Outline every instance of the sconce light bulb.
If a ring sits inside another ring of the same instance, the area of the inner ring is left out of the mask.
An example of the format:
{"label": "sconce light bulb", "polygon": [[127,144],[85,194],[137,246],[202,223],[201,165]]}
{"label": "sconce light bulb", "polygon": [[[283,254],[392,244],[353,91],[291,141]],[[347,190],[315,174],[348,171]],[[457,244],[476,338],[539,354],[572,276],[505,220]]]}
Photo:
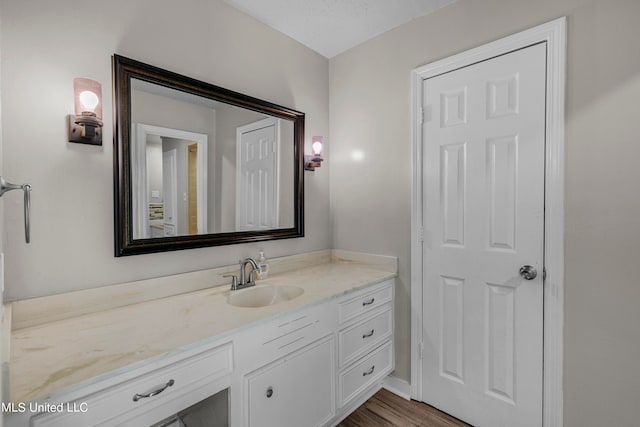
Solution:
{"label": "sconce light bulb", "polygon": [[320,141],[316,141],[312,143],[312,148],[314,155],[317,155],[321,153],[322,149],[322,144]]}
{"label": "sconce light bulb", "polygon": [[79,96],[80,101],[84,107],[87,111],[94,112],[96,108],[99,103],[99,99],[97,95],[90,91],[82,91]]}

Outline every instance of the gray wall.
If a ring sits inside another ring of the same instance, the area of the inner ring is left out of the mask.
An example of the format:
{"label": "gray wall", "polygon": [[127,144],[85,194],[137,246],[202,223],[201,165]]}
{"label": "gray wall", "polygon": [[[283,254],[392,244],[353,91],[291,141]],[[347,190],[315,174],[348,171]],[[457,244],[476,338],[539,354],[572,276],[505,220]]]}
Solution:
{"label": "gray wall", "polygon": [[[4,166],[3,134],[2,105],[0,102],[0,176],[4,176]],[[4,209],[6,197],[2,197],[0,200],[0,236],[5,236],[5,222]],[[2,95],[2,78],[3,80],[2,65],[4,59],[2,55],[2,21],[0,18],[0,100]],[[0,238],[0,253],[3,253],[4,247],[4,238]],[[2,393],[0,389],[0,398],[2,397]],[[4,278],[0,277],[0,282]],[[11,183],[12,178],[9,177]],[[0,421],[0,427],[2,424]]]}
{"label": "gray wall", "polygon": [[[111,55],[115,53],[305,112],[307,135],[328,135],[328,61],[295,41],[226,5],[222,0],[140,0],[135,2],[117,0],[101,3],[98,9],[93,2],[32,0],[27,2],[10,0],[0,3],[2,136],[4,141],[3,172],[15,182],[33,183],[32,244],[24,245],[21,196],[2,201],[5,213],[6,299],[11,300],[53,294],[232,264],[244,256],[257,256],[261,247],[269,258],[330,247],[328,176],[326,169],[306,176],[306,207],[308,226],[305,238],[117,258],[113,256],[113,212]],[[99,147],[67,143],[66,115],[73,112],[73,77],[88,77],[101,82],[104,102],[104,144]]]}
{"label": "gray wall", "polygon": [[[280,227],[288,228],[293,227],[294,223],[294,162],[292,162],[294,150],[293,140],[294,132],[293,122],[286,120],[280,120],[280,135],[279,168],[280,177],[279,186],[280,191],[279,196],[279,223]],[[312,135],[307,134],[310,138]]]}
{"label": "gray wall", "polygon": [[[399,27],[330,60],[331,194],[334,247],[399,256],[400,276],[397,289],[397,377],[410,378],[410,203],[411,199],[410,71],[417,67],[565,15],[568,19],[566,211],[565,352],[565,426],[630,426],[638,424],[640,387],[640,288],[636,268],[640,251],[640,168],[636,167],[640,152],[640,126],[638,102],[640,95],[640,2],[636,0],[595,1],[591,0],[460,0],[453,5]],[[364,152],[364,162],[353,161],[354,149]]]}
{"label": "gray wall", "polygon": [[[0,176],[4,176],[4,170],[3,166],[4,162],[3,149],[3,143],[2,132],[3,126],[1,106],[0,107]],[[4,199],[8,198],[3,196],[0,200],[0,236],[5,236],[4,215],[4,208],[5,204]],[[1,65],[3,61],[2,52],[2,30],[1,32],[2,25],[0,19],[0,98],[2,94],[1,86],[2,76]],[[0,264],[0,282],[4,282],[4,268]],[[0,238],[0,254],[2,254],[4,250],[4,238]],[[3,391],[4,387],[4,382],[0,388],[0,401],[4,401],[4,396]],[[5,342],[4,332],[0,330],[0,341]],[[0,427],[4,424],[0,418]],[[6,368],[3,363],[2,369]],[[3,376],[3,378],[1,382],[5,381]],[[5,293],[1,293],[3,297]]]}

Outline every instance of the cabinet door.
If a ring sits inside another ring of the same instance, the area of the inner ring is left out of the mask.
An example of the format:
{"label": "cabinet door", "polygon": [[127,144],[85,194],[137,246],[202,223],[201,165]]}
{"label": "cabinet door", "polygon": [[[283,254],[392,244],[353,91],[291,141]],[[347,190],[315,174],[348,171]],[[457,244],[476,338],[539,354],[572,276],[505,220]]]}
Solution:
{"label": "cabinet door", "polygon": [[244,424],[249,427],[279,427],[320,426],[335,416],[335,348],[334,337],[331,335],[288,356],[282,358],[246,376],[244,384],[248,412]]}

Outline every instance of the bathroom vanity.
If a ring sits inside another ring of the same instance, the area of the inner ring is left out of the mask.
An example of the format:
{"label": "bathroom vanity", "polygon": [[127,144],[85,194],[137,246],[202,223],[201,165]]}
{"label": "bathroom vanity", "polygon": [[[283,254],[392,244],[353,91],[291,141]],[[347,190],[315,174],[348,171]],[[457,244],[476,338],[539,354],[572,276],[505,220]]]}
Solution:
{"label": "bathroom vanity", "polygon": [[[140,426],[171,425],[174,415],[212,396],[220,396],[225,405],[215,416],[228,417],[230,427],[335,425],[380,388],[385,377],[394,370],[393,321],[394,280],[397,270],[396,258],[367,255],[341,251],[321,251],[301,256],[271,260],[272,275],[255,287],[231,292],[228,286],[217,286],[170,296],[127,304],[127,298],[113,293],[118,306],[104,309],[104,293],[93,302],[103,309],[76,315],[68,314],[81,309],[70,304],[65,316],[52,310],[35,326],[20,318],[31,307],[15,306],[9,365],[11,401],[27,407],[5,415],[7,426]],[[222,281],[221,277],[235,267],[209,270],[207,274],[214,286]],[[71,300],[91,301],[92,295],[68,295]],[[271,305],[264,295],[270,293],[281,295]],[[187,283],[194,278],[177,274],[173,279]],[[29,303],[45,307],[47,300],[40,299]],[[52,306],[59,306],[61,299],[58,295]],[[297,288],[303,292],[286,293]]]}

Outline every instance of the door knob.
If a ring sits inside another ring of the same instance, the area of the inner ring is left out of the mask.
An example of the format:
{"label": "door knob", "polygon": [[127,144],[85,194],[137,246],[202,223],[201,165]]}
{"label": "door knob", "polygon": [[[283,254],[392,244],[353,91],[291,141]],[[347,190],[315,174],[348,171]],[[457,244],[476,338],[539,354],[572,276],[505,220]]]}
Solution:
{"label": "door knob", "polygon": [[536,278],[537,276],[537,272],[535,268],[529,265],[524,265],[519,269],[519,273],[522,278],[526,280],[532,280]]}

